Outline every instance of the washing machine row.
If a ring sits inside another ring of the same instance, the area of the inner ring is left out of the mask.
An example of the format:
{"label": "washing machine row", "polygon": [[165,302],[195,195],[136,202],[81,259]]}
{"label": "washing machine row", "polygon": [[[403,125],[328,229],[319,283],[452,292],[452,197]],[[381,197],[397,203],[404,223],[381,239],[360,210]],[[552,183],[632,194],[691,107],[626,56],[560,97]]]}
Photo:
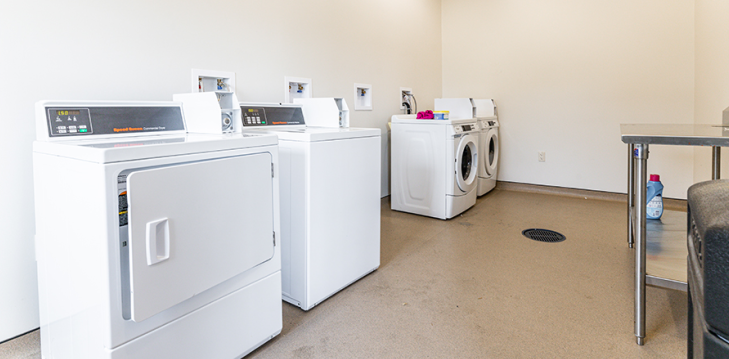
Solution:
{"label": "washing machine row", "polygon": [[476,203],[476,197],[486,194],[495,187],[499,154],[498,129],[499,125],[493,100],[476,100],[468,98],[435,99],[435,111],[449,111],[449,120],[423,120],[411,115],[396,115],[391,117],[391,144],[392,172],[391,209],[443,219],[449,219],[465,211]]}
{"label": "washing machine row", "polygon": [[379,130],[305,127],[301,107],[244,105],[241,109],[262,111],[272,126],[287,122],[277,134],[258,129],[226,134],[187,134],[183,108],[180,102],[45,102],[36,103],[37,140],[33,147],[36,215],[36,258],[38,264],[42,353],[45,358],[231,358],[244,356],[279,333],[282,327],[282,275],[285,299],[307,310],[379,266]]}

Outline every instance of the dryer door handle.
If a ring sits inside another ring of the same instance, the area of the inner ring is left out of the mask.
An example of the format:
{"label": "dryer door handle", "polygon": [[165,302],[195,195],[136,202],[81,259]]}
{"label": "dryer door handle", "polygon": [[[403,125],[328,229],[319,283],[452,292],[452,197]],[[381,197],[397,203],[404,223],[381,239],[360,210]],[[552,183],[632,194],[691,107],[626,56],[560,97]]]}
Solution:
{"label": "dryer door handle", "polygon": [[146,223],[146,250],[147,264],[150,266],[169,259],[170,253],[169,222],[167,218],[157,220]]}

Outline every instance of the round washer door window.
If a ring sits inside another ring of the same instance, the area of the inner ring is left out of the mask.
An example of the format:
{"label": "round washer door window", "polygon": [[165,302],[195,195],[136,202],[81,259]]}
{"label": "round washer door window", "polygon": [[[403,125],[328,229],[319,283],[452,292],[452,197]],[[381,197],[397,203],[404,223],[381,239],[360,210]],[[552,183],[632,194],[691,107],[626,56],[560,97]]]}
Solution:
{"label": "round washer door window", "polygon": [[459,143],[456,162],[456,178],[459,189],[465,193],[473,189],[477,173],[478,155],[477,148],[472,135],[468,136],[464,136]]}
{"label": "round washer door window", "polygon": [[486,149],[487,153],[484,157],[486,164],[485,168],[487,175],[492,176],[496,171],[499,154],[498,133],[496,129],[492,129],[488,132],[487,139],[487,144]]}
{"label": "round washer door window", "polygon": [[472,166],[472,154],[470,149],[467,145],[464,149],[461,160],[461,176],[463,180],[467,180],[471,170]]}

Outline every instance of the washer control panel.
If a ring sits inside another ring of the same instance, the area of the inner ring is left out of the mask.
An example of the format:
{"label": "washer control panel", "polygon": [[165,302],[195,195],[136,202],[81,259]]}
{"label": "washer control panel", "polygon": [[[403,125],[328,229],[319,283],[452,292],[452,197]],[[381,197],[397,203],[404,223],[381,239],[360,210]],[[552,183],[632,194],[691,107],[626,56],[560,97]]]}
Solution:
{"label": "washer control panel", "polygon": [[478,126],[474,123],[475,124],[469,124],[455,125],[454,128],[454,132],[457,134],[471,132],[476,131],[478,130]]}

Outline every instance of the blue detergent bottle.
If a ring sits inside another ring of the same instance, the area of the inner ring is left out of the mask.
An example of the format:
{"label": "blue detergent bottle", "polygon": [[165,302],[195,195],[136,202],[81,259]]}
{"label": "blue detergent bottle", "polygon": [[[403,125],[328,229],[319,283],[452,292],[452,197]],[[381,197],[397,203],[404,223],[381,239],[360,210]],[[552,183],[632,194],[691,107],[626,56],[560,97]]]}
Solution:
{"label": "blue detergent bottle", "polygon": [[647,200],[646,217],[648,219],[660,219],[663,213],[663,205],[662,192],[664,187],[660,181],[660,176],[655,174],[651,174],[650,179],[647,185],[647,189],[646,196]]}

